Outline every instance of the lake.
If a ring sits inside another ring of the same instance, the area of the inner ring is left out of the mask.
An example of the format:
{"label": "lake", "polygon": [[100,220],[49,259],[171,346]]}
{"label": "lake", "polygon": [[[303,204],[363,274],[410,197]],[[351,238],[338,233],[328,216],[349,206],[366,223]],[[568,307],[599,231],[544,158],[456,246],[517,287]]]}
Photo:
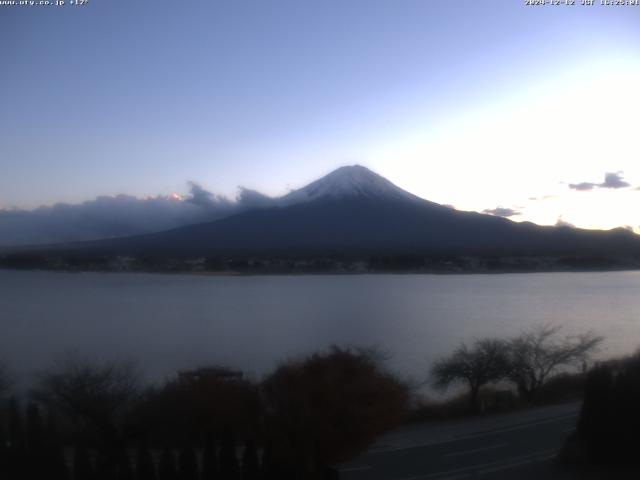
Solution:
{"label": "lake", "polygon": [[378,346],[393,353],[389,366],[395,371],[422,381],[433,359],[452,350],[459,343],[480,336],[510,336],[536,325],[547,323],[564,325],[568,333],[591,329],[606,337],[599,356],[606,357],[635,351],[640,344],[640,272],[439,275],[208,276],[186,275],[0,271],[0,354],[19,378],[29,379],[67,351],[98,358],[135,358],[148,378],[159,379],[185,368],[213,364],[225,364],[244,370],[257,379],[283,360],[333,345]]}

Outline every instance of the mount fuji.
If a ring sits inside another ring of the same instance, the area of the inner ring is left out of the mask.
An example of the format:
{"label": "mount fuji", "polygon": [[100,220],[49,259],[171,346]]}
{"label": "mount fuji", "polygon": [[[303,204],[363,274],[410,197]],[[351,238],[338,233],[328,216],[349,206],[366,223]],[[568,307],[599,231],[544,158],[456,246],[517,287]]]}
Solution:
{"label": "mount fuji", "polygon": [[545,227],[526,222],[516,223],[507,219],[473,212],[463,212],[422,199],[398,187],[386,179],[362,166],[349,166],[340,168],[305,187],[278,198],[260,197],[254,209],[218,220],[145,235],[63,245],[55,248],[55,252],[112,256],[119,255],[178,258],[250,256],[291,256],[308,258],[330,254],[354,257],[370,255],[511,255],[515,256],[568,255],[588,256],[609,255],[640,257],[640,237],[626,230],[595,231],[564,227]]}
{"label": "mount fuji", "polygon": [[322,178],[313,182],[305,187],[291,192],[278,201],[283,205],[289,205],[323,199],[347,199],[355,197],[384,200],[401,200],[424,201],[418,197],[398,187],[383,177],[360,165],[340,167]]}

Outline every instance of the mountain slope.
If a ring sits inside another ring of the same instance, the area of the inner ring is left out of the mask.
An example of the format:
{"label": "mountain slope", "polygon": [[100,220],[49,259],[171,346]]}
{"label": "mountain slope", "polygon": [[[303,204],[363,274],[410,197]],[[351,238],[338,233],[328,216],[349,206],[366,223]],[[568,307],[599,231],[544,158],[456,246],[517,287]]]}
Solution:
{"label": "mountain slope", "polygon": [[568,228],[542,227],[529,223],[518,223],[502,218],[470,212],[461,212],[418,198],[363,167],[342,167],[321,179],[276,201],[276,206],[249,211],[212,222],[188,226],[154,234],[64,246],[63,251],[82,251],[91,253],[190,257],[217,255],[270,255],[281,254],[307,256],[339,252],[357,255],[362,254],[391,253],[478,255],[640,255],[640,237],[621,229],[609,231],[590,231]]}
{"label": "mountain slope", "polygon": [[331,199],[336,200],[357,197],[370,199],[426,201],[401,189],[385,178],[360,165],[342,167],[302,188],[290,193],[278,200],[280,205],[290,205],[324,199]]}

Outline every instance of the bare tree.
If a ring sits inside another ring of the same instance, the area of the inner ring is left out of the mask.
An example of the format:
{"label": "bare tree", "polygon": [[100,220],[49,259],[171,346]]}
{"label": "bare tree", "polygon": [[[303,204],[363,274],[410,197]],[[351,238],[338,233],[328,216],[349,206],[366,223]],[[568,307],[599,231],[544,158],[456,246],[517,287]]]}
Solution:
{"label": "bare tree", "polygon": [[505,376],[507,364],[507,346],[505,342],[497,339],[487,338],[475,340],[470,348],[464,342],[450,356],[442,358],[433,365],[431,372],[433,383],[437,388],[446,389],[452,384],[460,382],[466,383],[470,392],[470,408],[473,412],[479,410],[478,394],[481,387],[489,383],[499,380]]}
{"label": "bare tree", "polygon": [[0,399],[6,396],[9,392],[12,386],[12,381],[7,366],[3,363],[0,362]]}
{"label": "bare tree", "polygon": [[107,450],[117,448],[121,440],[121,430],[123,419],[138,393],[139,378],[134,364],[130,362],[96,362],[74,356],[67,356],[56,368],[41,375],[33,396],[40,401],[82,427],[93,432],[101,447]]}
{"label": "bare tree", "polygon": [[509,364],[507,378],[516,384],[520,397],[526,400],[532,400],[548,378],[563,367],[582,366],[597,349],[603,339],[592,332],[588,332],[578,335],[561,335],[561,327],[557,326],[544,325],[522,334],[512,339],[509,343]]}

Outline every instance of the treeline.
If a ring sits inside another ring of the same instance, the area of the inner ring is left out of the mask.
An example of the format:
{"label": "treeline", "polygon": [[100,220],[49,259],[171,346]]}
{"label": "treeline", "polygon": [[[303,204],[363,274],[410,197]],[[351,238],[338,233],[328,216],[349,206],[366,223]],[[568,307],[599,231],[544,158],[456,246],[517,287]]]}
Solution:
{"label": "treeline", "polygon": [[[385,370],[373,351],[333,348],[327,352],[283,363],[260,383],[247,380],[241,373],[227,368],[203,368],[184,372],[160,385],[144,385],[132,363],[100,363],[74,358],[68,358],[40,376],[24,407],[15,398],[5,401],[1,414],[0,478],[11,480],[44,478],[74,480],[92,479],[127,480],[175,480],[328,479],[339,478],[334,465],[350,459],[367,448],[376,437],[405,418],[409,405],[409,388]],[[7,384],[0,379],[0,393]]]}
{"label": "treeline", "polygon": [[[52,414],[43,422],[39,405],[35,403],[29,403],[24,417],[16,401],[11,400],[8,415],[8,433],[0,437],[0,478],[11,480],[38,480],[42,479],[59,480],[98,480],[103,479],[136,480],[255,480],[287,477],[276,464],[271,463],[267,453],[261,461],[255,441],[247,440],[240,457],[232,431],[226,428],[217,442],[215,437],[208,437],[201,448],[186,442],[180,447],[149,448],[143,440],[136,448],[124,447],[120,450],[106,454],[104,449],[77,441],[72,445],[64,441],[64,437],[59,434]],[[327,469],[323,478],[337,478],[334,470]]]}
{"label": "treeline", "polygon": [[[72,480],[154,480],[272,480],[321,480],[339,478],[334,466],[364,452],[379,435],[406,420],[416,407],[408,385],[384,369],[384,356],[375,350],[332,348],[328,351],[285,362],[260,382],[248,380],[241,372],[220,366],[184,371],[159,385],[144,385],[134,363],[98,363],[71,356],[40,375],[24,404],[9,396],[10,384],[6,371],[0,370],[0,396],[5,398],[0,407],[0,478],[9,480],[45,478]],[[601,363],[589,370],[586,363],[603,339],[593,334],[564,335],[559,327],[541,326],[511,338],[481,338],[468,345],[464,343],[430,367],[431,384],[442,389],[456,383],[466,386],[467,412],[478,413],[484,410],[482,390],[500,385],[509,398],[516,393],[519,403],[532,404],[544,390],[572,370],[587,378],[585,399],[578,430],[581,451],[603,462],[633,457],[633,440],[640,423],[635,407],[640,399],[640,355],[626,360]]]}
{"label": "treeline", "polygon": [[324,254],[300,256],[293,253],[286,255],[250,256],[244,255],[212,256],[192,258],[157,256],[104,255],[84,253],[67,254],[53,253],[16,252],[0,254],[0,268],[15,269],[38,269],[60,271],[170,272],[198,272],[264,274],[285,273],[383,273],[405,272],[420,273],[491,272],[580,271],[634,269],[640,268],[640,263],[637,258],[625,258],[598,256],[565,257],[551,256],[532,256],[429,254],[378,254],[372,255],[335,252]]}

